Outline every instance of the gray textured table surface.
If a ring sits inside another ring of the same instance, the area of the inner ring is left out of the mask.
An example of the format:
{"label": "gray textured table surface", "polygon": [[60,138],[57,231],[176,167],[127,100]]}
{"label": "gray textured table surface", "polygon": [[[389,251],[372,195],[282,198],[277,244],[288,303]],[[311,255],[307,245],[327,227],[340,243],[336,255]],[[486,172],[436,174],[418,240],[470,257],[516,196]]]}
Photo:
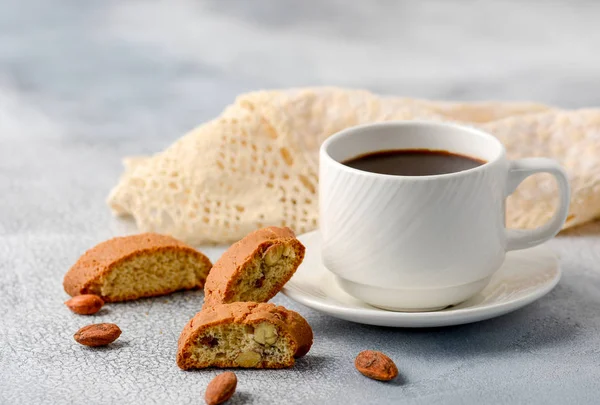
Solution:
{"label": "gray textured table surface", "polygon": [[[365,87],[382,93],[448,99],[530,99],[570,107],[600,105],[599,3],[587,2],[428,2],[286,1],[92,1],[0,0],[0,404],[49,403],[101,404],[200,403],[204,387],[217,371],[181,372],[174,363],[176,341],[181,328],[202,304],[200,291],[106,307],[93,321],[118,322],[124,333],[117,343],[105,349],[86,349],[73,342],[72,333],[89,321],[65,309],[61,280],[65,271],[85,249],[111,236],[134,231],[131,224],[113,219],[103,201],[121,171],[121,156],[159,151],[188,129],[218,113],[237,93],[254,89],[319,84]],[[591,224],[550,242],[562,256],[565,277],[549,296],[512,314],[481,323],[440,329],[406,330],[364,326],[331,318],[279,297],[274,300],[303,313],[315,329],[314,349],[290,371],[239,371],[239,391],[232,403],[364,404],[371,403],[442,404],[487,403],[600,403],[600,224]],[[402,377],[390,385],[368,380],[353,370],[353,357],[366,347],[382,350],[396,359]]]}

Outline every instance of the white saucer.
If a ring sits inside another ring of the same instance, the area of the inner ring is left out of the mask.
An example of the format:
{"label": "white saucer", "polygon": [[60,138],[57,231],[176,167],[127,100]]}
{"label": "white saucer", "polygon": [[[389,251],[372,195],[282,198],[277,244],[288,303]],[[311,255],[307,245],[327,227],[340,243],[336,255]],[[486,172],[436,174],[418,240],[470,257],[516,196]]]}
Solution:
{"label": "white saucer", "polygon": [[366,324],[393,327],[437,327],[470,323],[496,317],[510,312],[529,304],[550,292],[560,279],[561,273],[556,255],[547,247],[543,245],[525,250],[509,252],[503,265],[493,276],[488,286],[476,296],[458,305],[434,312],[394,312],[375,308],[352,297],[339,287],[334,275],[325,268],[321,262],[320,235],[318,230],[302,235],[298,238],[306,247],[306,257],[295,274],[282,291],[288,297],[304,305],[332,316],[350,321]]}

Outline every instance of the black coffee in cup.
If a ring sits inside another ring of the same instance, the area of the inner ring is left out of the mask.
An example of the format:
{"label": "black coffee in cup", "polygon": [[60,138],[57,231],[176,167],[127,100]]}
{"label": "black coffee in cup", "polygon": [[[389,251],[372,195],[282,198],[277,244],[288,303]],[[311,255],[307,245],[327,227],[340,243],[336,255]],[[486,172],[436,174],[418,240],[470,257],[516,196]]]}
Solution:
{"label": "black coffee in cup", "polygon": [[410,176],[418,176],[437,175],[458,172],[474,168],[487,162],[467,156],[453,153],[442,150],[416,149],[405,149],[401,150],[385,150],[367,153],[350,159],[343,162],[344,165],[360,170],[370,172],[382,174]]}

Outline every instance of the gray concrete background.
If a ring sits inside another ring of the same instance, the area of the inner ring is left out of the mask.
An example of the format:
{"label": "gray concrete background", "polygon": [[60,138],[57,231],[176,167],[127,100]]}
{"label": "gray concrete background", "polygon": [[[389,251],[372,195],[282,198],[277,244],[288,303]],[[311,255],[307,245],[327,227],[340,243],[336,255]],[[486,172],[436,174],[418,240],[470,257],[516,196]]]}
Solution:
{"label": "gray concrete background", "polygon": [[[472,1],[404,2],[382,1],[157,1],[0,0],[0,404],[96,404],[201,403],[204,387],[217,371],[181,372],[174,363],[176,340],[183,325],[202,305],[201,291],[107,307],[92,320],[118,323],[124,331],[118,343],[103,349],[86,349],[73,342],[72,333],[91,320],[73,315],[62,304],[66,297],[61,285],[63,274],[85,249],[111,236],[134,231],[131,224],[112,218],[103,200],[120,173],[122,156],[160,151],[188,129],[214,116],[239,93],[255,89],[309,85],[335,85],[367,88],[385,94],[459,100],[526,99],[567,107],[600,106],[600,3],[590,1],[540,2]],[[562,255],[564,278],[552,294],[515,313],[482,323],[439,329],[407,330],[364,326],[327,317],[278,296],[275,301],[303,313],[315,330],[314,349],[290,371],[239,371],[239,391],[232,404],[359,404],[382,403],[431,404],[600,403],[600,224],[595,223],[556,238],[550,245]],[[390,385],[368,380],[353,370],[354,355],[365,348],[381,349],[397,361],[402,377]]]}

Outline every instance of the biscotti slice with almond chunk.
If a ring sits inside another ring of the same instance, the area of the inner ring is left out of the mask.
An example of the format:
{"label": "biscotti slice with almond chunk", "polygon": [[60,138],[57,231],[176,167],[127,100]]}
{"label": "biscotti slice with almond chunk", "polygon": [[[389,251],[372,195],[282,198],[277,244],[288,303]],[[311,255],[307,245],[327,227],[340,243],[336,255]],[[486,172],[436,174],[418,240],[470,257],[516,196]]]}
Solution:
{"label": "biscotti slice with almond chunk", "polygon": [[205,306],[210,306],[222,303],[241,302],[266,302],[276,295],[284,285],[293,275],[304,258],[305,248],[296,238],[294,233],[290,228],[267,227],[253,232],[231,246],[214,265],[207,279],[205,286]]}
{"label": "biscotti slice with almond chunk", "polygon": [[222,304],[205,308],[191,319],[184,328],[178,341],[177,364],[182,369],[214,367],[225,368],[235,367],[250,368],[284,368],[293,366],[296,359],[309,352],[313,339],[312,329],[303,317],[294,311],[269,303],[237,302],[228,304]]}
{"label": "biscotti slice with almond chunk", "polygon": [[212,265],[209,259],[202,253],[170,236],[150,233],[114,238],[99,244],[86,252],[71,268],[64,277],[63,287],[69,295],[94,294],[100,296],[105,302],[112,302],[132,300],[144,297],[159,296],[182,290],[202,288]]}

